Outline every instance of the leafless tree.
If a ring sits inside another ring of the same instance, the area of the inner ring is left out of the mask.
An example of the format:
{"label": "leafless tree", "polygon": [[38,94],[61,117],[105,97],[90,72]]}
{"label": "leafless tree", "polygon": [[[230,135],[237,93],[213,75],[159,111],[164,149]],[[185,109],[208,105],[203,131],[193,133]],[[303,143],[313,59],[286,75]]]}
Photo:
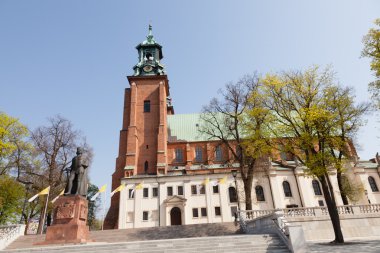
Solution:
{"label": "leafless tree", "polygon": [[[259,82],[257,75],[246,75],[236,83],[228,83],[223,90],[219,90],[220,98],[213,98],[208,105],[203,107],[201,117],[201,123],[199,129],[200,133],[205,136],[210,140],[218,141],[227,147],[232,156],[227,163],[231,164],[235,159],[239,164],[239,169],[244,186],[246,210],[252,210],[252,199],[251,194],[256,160],[264,155],[264,150],[262,145],[251,145],[258,144],[257,139],[264,140],[260,134],[263,120],[265,119],[265,113],[261,113],[256,115],[248,115],[246,111],[250,108],[255,106],[259,106],[260,102],[259,96],[254,96],[258,90]],[[247,132],[247,127],[251,128],[254,132],[253,134]]]}
{"label": "leafless tree", "polygon": [[[48,125],[36,128],[31,134],[31,140],[41,164],[40,163],[41,169],[36,173],[40,180],[39,189],[49,186],[51,187],[51,198],[53,198],[59,194],[64,188],[66,181],[66,175],[65,170],[69,165],[73,156],[75,156],[76,148],[80,146],[84,147],[91,160],[92,156],[92,149],[89,147],[79,131],[74,129],[72,123],[68,120],[58,115],[50,118],[48,118]],[[50,226],[51,212],[49,212],[47,221]],[[42,230],[44,224],[39,224],[38,233]],[[45,215],[42,209],[41,218]]]}

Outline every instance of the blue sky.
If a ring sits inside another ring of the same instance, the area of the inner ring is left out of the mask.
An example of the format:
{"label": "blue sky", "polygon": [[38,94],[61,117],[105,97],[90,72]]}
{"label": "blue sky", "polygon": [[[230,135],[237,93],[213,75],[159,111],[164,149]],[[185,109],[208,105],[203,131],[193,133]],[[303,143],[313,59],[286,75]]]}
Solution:
{"label": "blue sky", "polygon": [[[100,186],[106,183],[110,184],[118,148],[119,132],[121,128],[124,88],[129,87],[126,76],[132,74],[132,68],[137,62],[136,45],[146,38],[148,23],[152,21],[154,38],[163,46],[164,60],[170,84],[174,107],[177,114],[199,112],[226,82],[237,80],[245,74],[254,72],[263,73],[295,69],[304,69],[313,64],[333,65],[340,83],[355,87],[358,101],[368,101],[367,85],[373,78],[369,68],[369,60],[361,58],[362,38],[373,24],[374,19],[380,18],[380,1],[353,0],[285,1],[240,1],[203,0],[184,1],[154,0],[136,1],[100,1],[94,0],[36,1],[0,0],[0,110],[18,118],[31,129],[47,123],[45,118],[59,114],[72,121],[76,129],[80,129],[94,149],[95,156],[90,175],[91,181]],[[360,158],[367,160],[380,150],[380,124],[373,115],[368,117],[368,124],[360,130],[357,141]]]}

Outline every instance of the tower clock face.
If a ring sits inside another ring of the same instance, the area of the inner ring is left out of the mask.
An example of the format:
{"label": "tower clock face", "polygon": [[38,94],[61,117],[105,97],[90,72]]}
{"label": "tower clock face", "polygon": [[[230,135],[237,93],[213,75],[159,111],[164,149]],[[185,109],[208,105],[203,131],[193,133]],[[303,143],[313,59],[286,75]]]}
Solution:
{"label": "tower clock face", "polygon": [[152,70],[152,66],[146,66],[143,68],[144,72],[151,72]]}

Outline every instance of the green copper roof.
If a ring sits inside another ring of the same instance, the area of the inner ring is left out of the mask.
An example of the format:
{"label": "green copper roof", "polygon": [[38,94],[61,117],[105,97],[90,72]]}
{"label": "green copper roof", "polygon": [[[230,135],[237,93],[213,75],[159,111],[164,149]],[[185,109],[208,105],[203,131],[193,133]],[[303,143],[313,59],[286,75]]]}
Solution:
{"label": "green copper roof", "polygon": [[168,130],[168,142],[177,142],[184,141],[189,142],[200,141],[204,141],[208,140],[207,137],[201,135],[197,130],[199,126],[200,118],[199,119],[200,114],[196,113],[192,114],[183,114],[169,115],[167,116]]}
{"label": "green copper roof", "polygon": [[[200,117],[201,113],[196,113],[192,114],[185,114],[169,115],[167,116],[168,126],[168,142],[191,142],[202,141],[219,140],[216,138],[211,138],[206,134],[200,133],[198,129],[201,128],[201,124],[208,124],[202,121]],[[217,116],[218,120],[216,121],[220,122],[224,129],[226,137],[229,131],[225,123],[221,123],[226,121],[224,114],[218,114]],[[241,132],[241,137],[245,133]],[[229,139],[233,140],[231,135]],[[205,125],[202,126],[205,127]]]}

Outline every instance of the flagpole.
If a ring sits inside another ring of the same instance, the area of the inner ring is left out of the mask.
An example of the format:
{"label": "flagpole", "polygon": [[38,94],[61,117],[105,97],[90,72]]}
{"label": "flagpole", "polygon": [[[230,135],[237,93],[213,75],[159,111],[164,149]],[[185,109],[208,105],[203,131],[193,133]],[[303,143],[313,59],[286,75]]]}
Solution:
{"label": "flagpole", "polygon": [[102,219],[101,230],[103,230],[104,224],[104,209],[105,195],[105,190],[102,195],[102,210],[103,208],[102,213]]}
{"label": "flagpole", "polygon": [[41,229],[40,234],[43,234],[43,232],[45,220],[47,210],[48,202],[50,192],[50,188],[49,191],[48,191],[46,200],[44,210],[42,219],[41,224],[42,228]]}

